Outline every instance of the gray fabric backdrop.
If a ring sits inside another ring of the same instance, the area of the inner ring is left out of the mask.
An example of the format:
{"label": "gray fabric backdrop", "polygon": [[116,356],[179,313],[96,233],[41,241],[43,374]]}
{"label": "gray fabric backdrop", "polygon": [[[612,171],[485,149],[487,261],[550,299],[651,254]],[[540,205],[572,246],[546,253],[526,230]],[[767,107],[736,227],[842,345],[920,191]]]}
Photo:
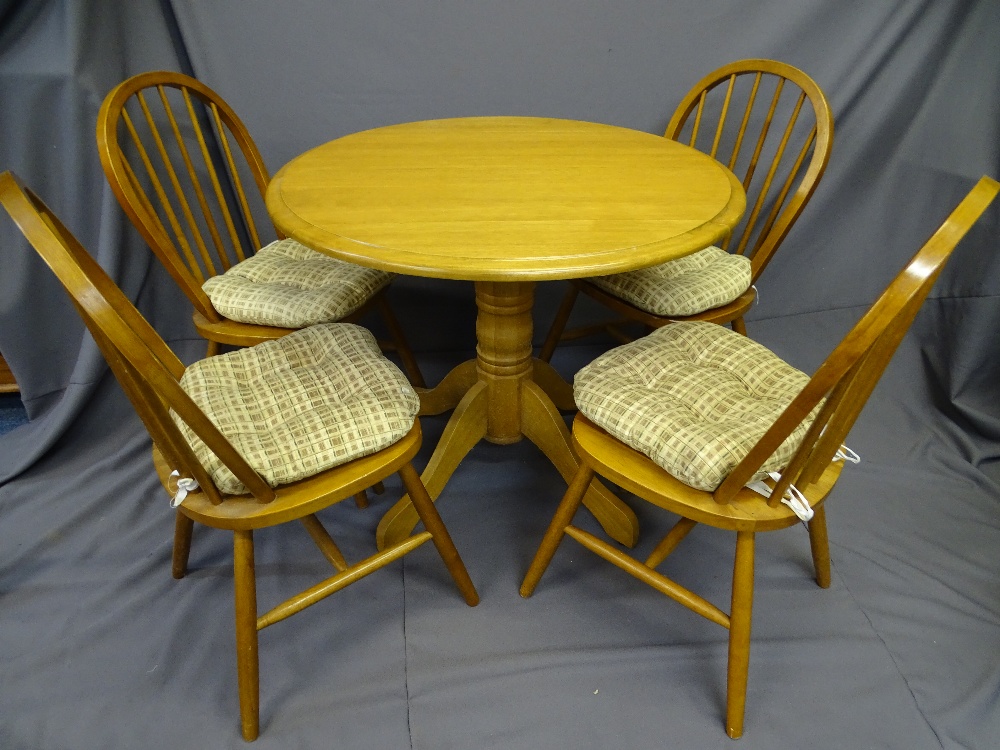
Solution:
{"label": "gray fabric backdrop", "polygon": [[[660,133],[680,96],[706,71],[742,56],[782,59],[809,72],[827,93],[837,121],[833,158],[819,190],[760,284],[761,300],[749,319],[750,334],[810,371],[981,174],[1000,176],[1000,4],[992,0],[756,0],[458,2],[71,1],[5,1],[0,8],[0,169],[14,170],[51,205],[185,357],[199,355],[187,305],[127,223],[101,174],[94,141],[95,116],[106,91],[126,76],[156,67],[190,71],[220,92],[244,118],[272,171],[306,148],[357,130],[416,119],[495,113],[587,119]],[[822,593],[809,581],[807,549],[794,529],[761,543],[745,747],[995,747],[1000,727],[1000,520],[1000,258],[1000,211],[995,206],[962,244],[851,439],[866,462],[846,472],[831,510],[835,586]],[[484,599],[479,608],[466,610],[428,553],[264,634],[261,739],[264,747],[730,747],[722,731],[724,633],[572,550],[562,550],[533,600],[519,601],[515,588],[563,487],[530,445],[477,448],[446,490],[442,510]],[[147,441],[57,284],[6,218],[0,216],[0,348],[17,376],[32,422],[0,440],[0,742],[3,748],[238,747],[227,538],[197,535],[192,576],[180,583],[169,580],[170,515],[149,470]],[[392,293],[431,379],[468,354],[474,340],[471,284],[401,278]],[[262,602],[323,569],[293,532],[262,536],[258,553]],[[678,561],[679,577],[725,604],[732,539],[700,529]],[[333,509],[349,541],[367,542],[384,503],[365,514]],[[555,282],[537,287],[536,340],[544,333],[564,286]],[[601,348],[570,346],[555,362],[567,375]],[[425,459],[444,422],[428,418]],[[643,512],[644,530],[668,523]]]}

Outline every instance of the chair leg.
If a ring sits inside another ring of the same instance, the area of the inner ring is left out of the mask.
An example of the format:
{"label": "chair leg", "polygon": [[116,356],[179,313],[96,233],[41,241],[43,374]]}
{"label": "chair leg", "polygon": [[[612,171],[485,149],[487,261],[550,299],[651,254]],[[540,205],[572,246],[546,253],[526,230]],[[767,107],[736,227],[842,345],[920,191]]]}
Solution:
{"label": "chair leg", "polygon": [[389,332],[410,382],[413,386],[422,388],[426,387],[424,379],[412,351],[394,314],[384,294],[380,294],[377,300],[377,305]]}
{"label": "chair leg", "polygon": [[234,534],[234,578],[237,664],[242,736],[247,741],[255,741],[259,732],[259,672],[257,616],[253,541],[252,530],[236,530]]}
{"label": "chair leg", "polygon": [[206,357],[210,357],[215,356],[219,353],[220,346],[219,342],[209,340],[207,343],[206,353]]}
{"label": "chair leg", "polygon": [[814,510],[814,516],[808,523],[809,537],[817,584],[823,588],[828,588],[831,583],[831,563],[825,514],[825,505]]}
{"label": "chair leg", "polygon": [[315,514],[311,514],[298,519],[326,559],[340,572],[346,571],[349,566],[335,542]]}
{"label": "chair leg", "polygon": [[431,535],[432,540],[467,604],[472,607],[478,604],[479,596],[461,558],[422,481],[410,462],[406,463],[398,472],[416,511],[425,528]]}
{"label": "chair leg", "polygon": [[585,463],[581,463],[568,488],[542,540],[520,588],[520,595],[526,598],[531,595],[551,561],[565,533],[565,529],[573,519],[594,476],[594,470]]}
{"label": "chair leg", "polygon": [[[363,490],[354,496],[356,505],[360,509],[364,509],[368,507],[369,501],[366,490]],[[385,491],[385,487],[382,481],[378,481],[370,488],[378,495],[382,495]]]}
{"label": "chair leg", "polygon": [[194,521],[179,511],[176,511],[172,560],[172,577],[179,580],[185,576],[189,557]]}
{"label": "chair leg", "polygon": [[742,316],[735,319],[731,322],[732,330],[744,336],[748,335],[747,334],[745,322]]}
{"label": "chair leg", "polygon": [[562,335],[571,313],[579,292],[578,288],[571,283],[562,301],[539,354],[539,360],[549,362]]}
{"label": "chair leg", "polygon": [[739,738],[743,732],[746,693],[748,674],[754,578],[754,532],[740,531],[737,536],[731,604],[727,680],[727,707],[726,724],[727,734],[734,739]]}
{"label": "chair leg", "polygon": [[661,540],[645,562],[646,567],[654,569],[660,565],[673,551],[677,546],[697,524],[696,521],[686,518],[681,518]]}

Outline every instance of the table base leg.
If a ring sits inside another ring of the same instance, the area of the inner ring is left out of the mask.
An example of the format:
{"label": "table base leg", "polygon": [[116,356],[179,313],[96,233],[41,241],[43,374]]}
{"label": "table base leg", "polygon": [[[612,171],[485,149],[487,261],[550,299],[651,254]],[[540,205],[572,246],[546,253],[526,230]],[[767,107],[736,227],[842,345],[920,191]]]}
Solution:
{"label": "table base leg", "polygon": [[456,408],[467,393],[478,380],[476,360],[469,360],[453,368],[435,388],[416,388],[421,403],[418,416],[436,415]]}
{"label": "table base leg", "polygon": [[[461,461],[480,439],[503,445],[517,442],[527,436],[545,455],[568,483],[579,465],[571,445],[571,436],[558,409],[575,410],[571,386],[548,364],[532,357],[532,314],[535,283],[479,281],[475,283],[477,309],[477,358],[454,368],[435,389],[420,389],[420,415],[430,415],[456,408],[421,477],[431,499],[436,499]],[[612,538],[630,547],[637,542],[638,522],[632,510],[600,483],[595,481],[583,501]],[[376,536],[380,550],[408,536],[419,519],[406,495],[380,520]]]}
{"label": "table base leg", "polygon": [[533,366],[532,379],[545,393],[554,404],[557,409],[565,411],[576,411],[577,409],[573,395],[573,386],[566,382],[562,377],[548,362],[536,358],[532,362]]}
{"label": "table base leg", "polygon": [[[431,498],[436,500],[454,471],[472,448],[486,436],[488,417],[488,388],[486,382],[478,381],[468,390],[453,413],[421,477]],[[522,433],[541,450],[568,482],[577,468],[578,462],[572,451],[569,430],[549,395],[542,386],[529,380],[523,380],[520,391],[521,411],[520,416]],[[635,546],[638,536],[638,523],[634,512],[596,479],[585,497],[584,502],[612,538],[629,547]],[[417,524],[418,518],[408,496],[404,495],[381,519],[376,532],[376,541],[380,550],[405,538]],[[459,377],[460,366],[450,372],[448,377]]]}
{"label": "table base leg", "polygon": [[[580,463],[572,451],[571,435],[562,417],[540,386],[532,381],[525,381],[522,385],[522,428],[524,435],[540,449],[553,464],[567,483],[571,482]],[[633,510],[595,478],[584,497],[583,504],[592,512],[608,535],[625,546],[634,547],[638,540],[638,520]]]}
{"label": "table base leg", "polygon": [[[431,499],[436,500],[446,483],[461,461],[476,444],[485,437],[487,422],[487,388],[485,382],[476,382],[466,393],[459,403],[449,421],[421,477]],[[376,533],[376,542],[379,550],[397,543],[408,536],[419,520],[408,494],[405,494],[380,520]]]}

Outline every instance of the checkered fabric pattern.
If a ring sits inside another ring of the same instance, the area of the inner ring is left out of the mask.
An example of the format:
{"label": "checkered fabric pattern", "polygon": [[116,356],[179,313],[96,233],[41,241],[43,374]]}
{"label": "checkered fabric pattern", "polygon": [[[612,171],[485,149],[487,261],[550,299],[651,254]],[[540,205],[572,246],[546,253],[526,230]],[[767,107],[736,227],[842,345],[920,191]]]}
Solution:
{"label": "checkered fabric pattern", "polygon": [[294,240],[284,239],[271,243],[224,273],[207,280],[202,287],[217,311],[229,319],[240,322],[294,328],[339,320],[353,312],[389,283],[392,277],[388,273],[339,260],[310,249]]}
{"label": "checkered fabric pattern", "polygon": [[[761,345],[720,325],[704,322],[680,322],[659,329],[645,337],[609,351],[578,372],[574,384],[574,397],[582,414],[631,447],[643,453],[677,479],[697,489],[713,491],[748,453],[810,379]],[[815,414],[798,426],[761,468],[756,478],[763,478],[768,471],[781,471],[797,450]]]}
{"label": "checkered fabric pattern", "polygon": [[[420,400],[403,374],[382,355],[371,332],[352,324],[335,323],[308,327],[282,338],[193,363],[182,376],[181,386],[256,471],[273,487],[305,478],[394,444],[413,427]],[[244,494],[247,489],[189,428],[175,414],[173,418],[221,493]]]}
{"label": "checkered fabric pattern", "polygon": [[744,256],[730,253],[715,246],[711,246],[694,254],[648,268],[589,279],[593,284],[641,309],[659,316],[684,316],[696,314],[729,303],[737,298],[751,286],[751,261]]}

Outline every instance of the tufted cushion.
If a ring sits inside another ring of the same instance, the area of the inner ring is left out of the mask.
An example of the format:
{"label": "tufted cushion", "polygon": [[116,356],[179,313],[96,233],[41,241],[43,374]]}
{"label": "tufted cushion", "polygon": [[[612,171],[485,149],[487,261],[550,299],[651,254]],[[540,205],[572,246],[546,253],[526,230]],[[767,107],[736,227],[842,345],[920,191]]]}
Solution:
{"label": "tufted cushion", "polygon": [[295,328],[339,320],[353,312],[391,281],[391,275],[385,272],[342,261],[312,250],[290,238],[273,242],[220,275],[208,279],[202,287],[217,311],[229,319],[240,322]]}
{"label": "tufted cushion", "polygon": [[593,284],[643,310],[661,316],[683,316],[696,314],[732,302],[751,286],[750,260],[742,255],[732,254],[713,245],[694,254],[644,269],[589,279]]}
{"label": "tufted cushion", "polygon": [[[808,376],[783,361],[763,346],[722,326],[705,322],[680,322],[656,330],[650,335],[610,351],[579,371],[575,378],[574,397],[581,412],[611,434],[647,456],[677,479],[697,489],[713,491],[746,455],[809,380]],[[784,468],[802,441],[811,419],[798,426],[769,459],[755,479]]]}
{"label": "tufted cushion", "polygon": [[[313,326],[272,341],[199,361],[189,367],[180,380],[183,388],[255,470],[272,486],[287,484],[379,450],[399,440],[413,426],[420,400],[402,373],[382,355],[371,332],[358,326],[340,323]],[[176,423],[221,492],[237,495],[247,490],[194,433],[175,416]]]}

